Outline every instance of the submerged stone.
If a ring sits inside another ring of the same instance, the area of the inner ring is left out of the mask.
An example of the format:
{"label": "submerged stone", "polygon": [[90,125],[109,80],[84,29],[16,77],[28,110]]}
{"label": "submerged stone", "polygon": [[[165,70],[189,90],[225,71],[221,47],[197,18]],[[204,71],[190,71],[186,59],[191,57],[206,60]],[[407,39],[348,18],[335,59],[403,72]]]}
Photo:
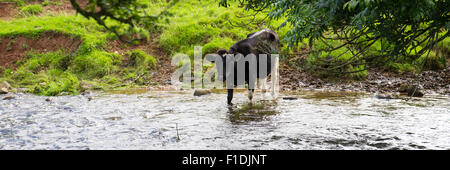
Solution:
{"label": "submerged stone", "polygon": [[295,97],[284,97],[281,99],[286,100],[297,100],[299,98]]}
{"label": "submerged stone", "polygon": [[2,99],[5,100],[9,100],[14,99],[17,97],[13,95],[9,95],[11,96],[7,96]]}
{"label": "submerged stone", "polygon": [[411,97],[423,97],[424,95],[423,89],[420,85],[416,85],[402,84],[399,88],[398,92],[399,91],[402,94],[406,94]]}
{"label": "submerged stone", "polygon": [[206,95],[211,93],[211,90],[205,89],[196,89],[194,92],[194,96],[199,96]]}
{"label": "submerged stone", "polygon": [[375,98],[380,99],[396,99],[390,94],[379,94],[375,95]]}

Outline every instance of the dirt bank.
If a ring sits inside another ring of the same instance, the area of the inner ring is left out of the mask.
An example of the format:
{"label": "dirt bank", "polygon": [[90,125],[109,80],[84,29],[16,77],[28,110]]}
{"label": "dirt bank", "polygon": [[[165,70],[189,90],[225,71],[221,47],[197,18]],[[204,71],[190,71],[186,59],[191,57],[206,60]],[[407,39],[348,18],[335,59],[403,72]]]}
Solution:
{"label": "dirt bank", "polygon": [[321,89],[333,91],[356,91],[372,93],[394,93],[399,91],[400,86],[407,84],[412,85],[418,85],[422,87],[426,94],[429,93],[450,94],[450,65],[448,65],[446,69],[438,71],[425,71],[417,75],[413,73],[397,73],[387,72],[377,69],[368,69],[368,77],[362,81],[350,81],[346,80],[338,81],[331,81],[313,76],[305,71],[301,69],[282,62],[280,65],[280,86],[281,90],[293,90],[316,89]]}
{"label": "dirt bank", "polygon": [[3,20],[8,20],[12,18],[17,12],[18,11],[15,7],[15,3],[13,2],[0,2],[0,19]]}
{"label": "dirt bank", "polygon": [[62,33],[52,32],[47,32],[34,37],[19,36],[13,37],[0,37],[0,67],[5,68],[16,68],[15,63],[20,60],[26,57],[26,53],[32,50],[38,53],[56,51],[60,49],[64,49],[68,52],[74,51],[81,43],[80,39]]}

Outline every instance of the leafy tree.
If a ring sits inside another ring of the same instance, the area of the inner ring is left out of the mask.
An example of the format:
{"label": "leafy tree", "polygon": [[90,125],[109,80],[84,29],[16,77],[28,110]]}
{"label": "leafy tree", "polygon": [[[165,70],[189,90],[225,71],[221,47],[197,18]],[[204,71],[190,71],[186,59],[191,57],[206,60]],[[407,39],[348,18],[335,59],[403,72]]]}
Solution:
{"label": "leafy tree", "polygon": [[[289,26],[290,30],[283,40],[291,46],[295,46],[305,38],[309,38],[309,44],[313,51],[314,56],[318,56],[323,52],[339,52],[339,54],[319,59],[323,63],[334,63],[324,69],[329,70],[335,70],[350,65],[365,65],[367,61],[380,61],[375,59],[384,58],[396,60],[403,59],[414,60],[421,56],[428,55],[435,45],[449,36],[450,20],[450,0],[444,0],[239,0],[241,6],[246,10],[267,11],[271,19],[286,19],[281,27]],[[220,0],[219,5],[226,7],[230,5],[229,0]],[[376,54],[368,55],[369,49],[378,49]],[[344,59],[338,58],[351,52],[351,57]],[[332,43],[336,40],[340,43]]]}
{"label": "leafy tree", "polygon": [[[171,15],[167,10],[169,8],[179,0],[174,0],[169,4],[167,8],[157,15],[151,15],[148,13],[147,4],[142,1],[134,0],[89,0],[87,4],[80,5],[80,2],[76,0],[70,0],[71,4],[76,11],[83,16],[89,19],[91,18],[95,20],[99,25],[101,25],[118,36],[121,41],[131,42],[130,35],[137,32],[139,30],[136,28],[142,28],[148,30],[153,30],[156,26],[156,22],[161,19]],[[108,20],[116,21],[120,24],[109,24],[105,21]],[[126,27],[125,31],[121,31],[123,27]],[[139,38],[135,38],[132,40],[140,40]]]}

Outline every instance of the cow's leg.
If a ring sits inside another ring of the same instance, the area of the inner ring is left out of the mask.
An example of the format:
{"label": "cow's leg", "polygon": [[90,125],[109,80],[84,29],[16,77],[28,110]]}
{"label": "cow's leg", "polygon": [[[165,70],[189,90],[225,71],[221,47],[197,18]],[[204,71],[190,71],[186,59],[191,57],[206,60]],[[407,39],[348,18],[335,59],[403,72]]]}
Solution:
{"label": "cow's leg", "polygon": [[233,96],[233,89],[228,89],[227,92],[228,92],[227,99],[227,104],[229,105],[233,104],[231,103]]}
{"label": "cow's leg", "polygon": [[266,87],[267,77],[259,80],[261,85],[261,91],[264,93],[266,93],[267,89],[266,91]]}
{"label": "cow's leg", "polygon": [[250,102],[252,102],[253,97],[254,89],[248,89],[248,97]]}

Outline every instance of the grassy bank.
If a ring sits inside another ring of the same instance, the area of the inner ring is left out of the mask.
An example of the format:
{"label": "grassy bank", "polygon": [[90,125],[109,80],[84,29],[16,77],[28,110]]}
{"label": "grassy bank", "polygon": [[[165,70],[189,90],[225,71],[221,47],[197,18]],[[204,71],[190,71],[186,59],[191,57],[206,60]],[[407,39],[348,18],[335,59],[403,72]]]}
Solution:
{"label": "grassy bank", "polygon": [[[141,34],[148,40],[140,43],[153,43],[170,56],[154,56],[141,50],[136,50],[124,44],[119,48],[127,52],[117,53],[107,50],[109,43],[118,39],[115,35],[106,31],[94,21],[76,15],[61,13],[51,13],[47,14],[41,10],[43,6],[52,5],[57,6],[63,4],[54,1],[0,0],[1,1],[16,2],[16,7],[21,14],[8,21],[0,20],[0,39],[4,45],[6,53],[11,53],[15,51],[26,51],[24,55],[16,62],[14,67],[2,67],[0,81],[7,80],[13,87],[22,88],[27,92],[43,95],[76,94],[91,89],[103,89],[135,87],[148,85],[152,83],[152,76],[158,63],[155,58],[172,56],[178,53],[184,53],[193,58],[194,46],[203,46],[203,55],[215,52],[220,49],[227,49],[237,41],[243,39],[250,33],[265,28],[276,30],[282,40],[289,29],[289,26],[277,29],[283,22],[283,18],[275,21],[268,21],[265,13],[260,13],[254,16],[252,12],[245,11],[234,4],[227,8],[219,7],[217,1],[213,0],[192,1],[188,0],[182,0],[168,10],[172,15],[165,20],[159,21],[155,29]],[[450,41],[447,37],[428,57],[422,56],[415,60],[389,60],[382,58],[372,62],[374,67],[378,67],[393,72],[415,72],[420,71],[426,59],[425,69],[444,69],[450,52]],[[305,58],[304,68],[311,74],[322,78],[332,77],[344,78],[352,80],[364,80],[369,72],[363,70],[365,65],[352,65],[341,68],[342,72],[351,72],[347,74],[323,71],[328,63],[323,63],[328,58],[333,57],[340,61],[346,61],[353,55],[349,52],[338,51],[331,53],[320,53]],[[74,48],[63,47],[48,52],[45,48],[35,48],[27,44],[18,44],[14,42],[19,38],[25,38],[30,42],[52,37],[44,37],[48,35],[61,34],[67,42],[78,42]],[[288,54],[296,52],[302,52],[308,49],[308,39],[291,49],[285,43],[281,52],[282,62],[297,56]],[[149,3],[148,13],[157,14],[167,5],[166,0],[141,1]],[[376,42],[365,55],[376,55],[381,50],[381,44]],[[337,46],[343,42],[334,41],[333,42],[319,42],[318,47],[326,48],[326,43]]]}
{"label": "grassy bank", "polygon": [[[136,62],[133,64],[122,66],[122,55],[114,53],[109,53],[105,51],[105,47],[110,39],[114,39],[113,35],[105,31],[93,21],[90,21],[80,16],[62,16],[47,16],[41,17],[31,16],[9,21],[0,21],[2,28],[0,35],[3,41],[9,40],[7,45],[13,44],[16,37],[25,37],[32,40],[44,38],[50,39],[54,37],[42,37],[42,35],[49,33],[53,34],[57,33],[65,35],[73,40],[79,39],[81,43],[76,48],[71,51],[66,51],[69,49],[63,48],[56,51],[42,52],[36,52],[35,49],[29,49],[26,53],[24,58],[16,62],[17,68],[3,68],[3,75],[1,79],[8,81],[15,87],[19,87],[26,88],[26,92],[42,95],[76,94],[88,89],[99,89],[110,88],[119,86],[123,87],[136,86],[145,84],[143,79],[149,79],[144,75],[154,67],[156,62],[154,58],[140,51],[131,51],[127,53],[125,57],[130,58]],[[24,42],[21,48],[29,48]],[[131,83],[123,84],[129,80],[134,80]]]}

